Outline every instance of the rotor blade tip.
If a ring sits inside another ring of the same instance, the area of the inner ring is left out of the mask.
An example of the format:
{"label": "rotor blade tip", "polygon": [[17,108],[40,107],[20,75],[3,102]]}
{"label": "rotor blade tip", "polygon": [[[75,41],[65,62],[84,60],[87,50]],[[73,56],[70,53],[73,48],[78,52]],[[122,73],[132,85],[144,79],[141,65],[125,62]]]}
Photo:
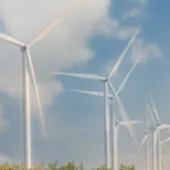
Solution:
{"label": "rotor blade tip", "polygon": [[57,75],[57,72],[52,71],[54,72],[49,72],[49,74],[56,75]]}
{"label": "rotor blade tip", "polygon": [[69,91],[72,91],[73,92],[77,90],[73,89],[69,89]]}

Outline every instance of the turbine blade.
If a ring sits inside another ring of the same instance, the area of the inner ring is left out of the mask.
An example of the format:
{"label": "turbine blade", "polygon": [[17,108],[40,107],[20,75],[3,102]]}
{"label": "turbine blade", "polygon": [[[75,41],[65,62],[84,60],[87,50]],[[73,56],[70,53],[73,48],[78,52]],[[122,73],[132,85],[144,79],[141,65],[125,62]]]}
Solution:
{"label": "turbine blade", "polygon": [[114,115],[115,121],[119,123],[118,117],[117,116],[115,112]]}
{"label": "turbine blade", "polygon": [[80,0],[78,3],[74,5],[66,11],[63,15],[58,18],[52,23],[44,30],[30,42],[29,45],[32,45],[36,43],[45,37],[54,29],[57,24],[58,24],[70,14],[74,8],[78,6],[80,4]]}
{"label": "turbine blade", "polygon": [[137,120],[135,121],[131,121],[132,124],[136,124],[145,123],[143,121]]}
{"label": "turbine blade", "polygon": [[[145,122],[138,120],[140,121],[136,120],[138,121],[130,121],[131,124],[136,124],[143,123]],[[125,121],[120,121],[119,124],[123,126],[127,124],[126,123]]]}
{"label": "turbine blade", "polygon": [[109,79],[113,76],[116,71],[117,73],[117,71],[120,66],[120,65],[122,62],[128,50],[133,43],[136,38],[136,37],[140,30],[140,28],[138,28],[135,32],[131,39],[128,43],[127,45],[118,59],[111,72],[108,77]]}
{"label": "turbine blade", "polygon": [[[111,100],[112,104],[111,110],[112,110],[113,119],[115,119],[115,123],[116,121],[119,125],[119,118],[117,116],[117,110],[116,101],[115,100]],[[113,110],[113,108],[114,108],[114,109]],[[119,126],[118,125],[118,127],[119,127]]]}
{"label": "turbine blade", "polygon": [[136,60],[135,62],[129,71],[126,75],[122,82],[117,91],[118,94],[122,91],[130,77],[133,71],[136,67],[139,61],[140,60]]}
{"label": "turbine blade", "polygon": [[153,122],[154,127],[156,127],[156,123],[154,119],[150,105],[147,99],[146,98],[147,109],[151,118]]}
{"label": "turbine blade", "polygon": [[157,110],[154,102],[152,97],[151,93],[149,93],[149,97],[152,107],[154,111],[154,113],[159,124],[161,124],[160,118]]}
{"label": "turbine blade", "polygon": [[160,143],[164,143],[170,141],[170,137],[169,137],[165,139]]}
{"label": "turbine blade", "polygon": [[32,84],[35,94],[38,107],[38,109],[39,111],[42,124],[42,128],[44,137],[46,138],[46,136],[45,125],[43,116],[42,109],[41,105],[40,100],[38,89],[38,86],[37,86],[35,74],[32,62],[30,52],[28,48],[26,51],[27,55],[28,65],[30,78],[32,83]]}
{"label": "turbine blade", "polygon": [[157,128],[161,130],[170,128],[170,125],[168,124],[162,124]]}
{"label": "turbine blade", "polygon": [[108,82],[112,92],[113,92],[114,97],[115,95],[116,100],[118,103],[122,112],[121,113],[122,117],[126,123],[128,129],[136,145],[138,146],[138,142],[137,142],[135,130],[133,128],[132,124],[131,124],[126,111],[117,93],[116,92],[115,88],[113,86],[110,81]]}
{"label": "turbine blade", "polygon": [[24,47],[25,45],[25,44],[18,40],[12,37],[5,34],[0,33],[0,39],[7,42],[11,44],[13,44],[20,47]]}
{"label": "turbine blade", "polygon": [[139,146],[138,151],[141,149],[145,142],[148,137],[148,133],[146,134],[145,134]]}
{"label": "turbine blade", "polygon": [[149,118],[147,112],[146,114],[146,124],[148,129],[150,125],[149,122]]}
{"label": "turbine blade", "polygon": [[72,73],[58,72],[53,72],[50,74],[57,75],[68,76],[80,78],[88,79],[99,80],[103,80],[101,81],[107,80],[105,79],[107,78],[96,75],[92,74],[84,74]]}
{"label": "turbine blade", "polygon": [[[104,96],[103,92],[92,91],[80,90],[74,89],[70,89],[70,91],[78,93],[86,94],[90,95],[103,97]],[[110,98],[114,97],[112,95],[108,95],[109,99]]]}
{"label": "turbine blade", "polygon": [[86,94],[96,96],[101,96],[102,98],[103,94],[104,93],[95,91],[90,91],[80,90],[70,89],[70,91],[78,93]]}

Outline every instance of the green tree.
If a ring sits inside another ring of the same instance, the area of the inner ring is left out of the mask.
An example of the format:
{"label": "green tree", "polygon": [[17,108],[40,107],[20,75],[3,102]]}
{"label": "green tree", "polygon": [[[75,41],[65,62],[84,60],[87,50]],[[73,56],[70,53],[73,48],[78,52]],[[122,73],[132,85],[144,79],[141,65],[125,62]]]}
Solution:
{"label": "green tree", "polygon": [[98,168],[96,169],[99,170],[111,170],[111,168],[106,168],[106,165],[102,165]]}
{"label": "green tree", "polygon": [[131,170],[135,170],[135,166],[133,164],[131,167]]}
{"label": "green tree", "polygon": [[135,170],[135,166],[134,165],[128,166],[122,165],[121,163],[120,170]]}
{"label": "green tree", "polygon": [[78,169],[75,164],[73,160],[71,163],[70,161],[67,165],[67,169],[70,170],[78,170]]}
{"label": "green tree", "polygon": [[48,169],[51,170],[58,170],[57,165],[58,165],[58,161],[56,160],[53,162],[48,164]]}

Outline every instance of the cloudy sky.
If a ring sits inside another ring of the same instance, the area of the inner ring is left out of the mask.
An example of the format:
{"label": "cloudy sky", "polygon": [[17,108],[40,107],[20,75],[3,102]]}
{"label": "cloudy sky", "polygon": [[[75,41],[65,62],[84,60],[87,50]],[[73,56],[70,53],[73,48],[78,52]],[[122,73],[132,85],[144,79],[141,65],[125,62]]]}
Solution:
{"label": "cloudy sky", "polygon": [[[99,91],[103,90],[103,84],[99,82],[79,79],[53,76],[48,73],[51,71],[65,71],[83,73],[92,73],[107,76],[119,56],[137,27],[141,26],[141,31],[137,39],[132,47],[127,54],[122,64],[117,73],[112,79],[114,86],[118,88],[124,77],[137,58],[140,57],[141,61],[137,66],[125,87],[121,93],[120,97],[131,119],[140,119],[145,120],[146,109],[145,98],[148,93],[151,92],[163,123],[170,123],[169,106],[170,94],[168,90],[170,84],[168,72],[170,71],[170,66],[168,42],[170,36],[169,32],[170,26],[166,19],[169,14],[168,1],[165,1],[164,4],[159,1],[141,0],[81,0],[81,4],[76,8],[44,39],[31,47],[31,51],[37,77],[44,114],[48,139],[43,139],[39,116],[36,106],[34,95],[31,90],[32,142],[32,152],[33,162],[47,162],[57,159],[61,164],[71,160],[78,162],[82,160],[87,167],[94,167],[104,163],[104,126],[103,122],[104,114],[103,99],[71,92],[68,90],[74,88],[88,90],[94,90]],[[0,158],[1,162],[7,159],[12,162],[19,162],[23,161],[22,130],[22,121],[23,117],[22,106],[22,56],[19,49],[0,40],[0,75],[1,79],[0,88]],[[0,31],[16,38],[26,43],[30,42],[34,37],[74,4],[77,3],[77,0],[35,0],[24,1],[22,0],[0,0]],[[144,149],[140,153],[136,153],[136,148],[127,130],[122,128],[119,135],[119,163],[130,164],[135,164],[138,170],[142,170],[145,166],[144,161]],[[146,128],[138,124],[135,128],[138,134],[138,139],[140,140]],[[163,149],[163,159],[164,167],[168,167],[168,155],[169,151]],[[162,139],[169,135],[165,131],[162,135]]]}

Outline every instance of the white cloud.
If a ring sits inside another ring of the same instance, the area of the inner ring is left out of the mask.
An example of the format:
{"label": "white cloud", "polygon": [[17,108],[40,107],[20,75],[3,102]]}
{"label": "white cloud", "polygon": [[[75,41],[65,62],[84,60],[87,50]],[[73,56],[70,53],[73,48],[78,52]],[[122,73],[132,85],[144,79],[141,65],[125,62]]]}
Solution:
{"label": "white cloud", "polygon": [[121,26],[119,22],[115,19],[106,18],[102,24],[100,23],[99,22],[96,28],[96,32],[103,35],[107,37],[112,37],[117,38],[122,40],[126,40],[127,39],[133,35],[136,29],[136,27],[134,26],[129,26],[131,27],[125,26]]}
{"label": "white cloud", "polygon": [[[79,64],[85,64],[96,55],[88,47],[88,39],[96,32],[109,36],[111,34],[117,37],[125,39],[127,37],[132,33],[132,27],[127,30],[118,23],[118,21],[113,20],[108,17],[108,7],[111,1],[107,0],[97,0],[93,1],[87,0],[89,1],[84,1],[63,21],[41,42],[35,45],[31,50],[33,61],[38,80],[38,84],[42,87],[40,91],[43,95],[48,87],[48,94],[54,95],[55,93],[54,89],[49,87],[52,83],[54,88],[54,82],[53,79],[48,79],[51,75],[47,73],[54,70],[68,69]],[[44,28],[61,15],[72,5],[75,4],[76,0],[68,1],[65,0],[58,2],[54,0],[35,1],[31,0],[23,3],[22,0],[16,0],[12,1],[6,0],[0,0],[0,14],[2,19],[5,24],[5,32],[25,42],[27,42]],[[18,48],[1,42],[1,57],[2,61],[0,65],[0,73],[3,84],[0,88],[0,90],[13,97],[17,97],[21,96],[22,90],[21,86],[22,80],[21,54]],[[50,97],[44,98],[45,102],[50,103],[46,100],[52,98]],[[58,92],[62,89],[61,84],[58,87]],[[98,29],[98,25],[101,29]]]}
{"label": "white cloud", "polygon": [[137,8],[132,10],[127,11],[124,13],[122,18],[123,20],[135,17],[142,15],[143,15],[143,11],[141,9]]}
{"label": "white cloud", "polygon": [[130,1],[138,3],[141,5],[147,5],[149,2],[149,0],[128,0]]}
{"label": "white cloud", "polygon": [[132,61],[137,61],[135,60],[140,59],[140,62],[143,63],[147,63],[149,59],[157,58],[158,59],[162,59],[162,57],[161,52],[159,46],[158,47],[155,43],[151,43],[145,42],[142,38],[138,38],[140,39],[137,39],[135,43],[133,44],[131,52]]}

